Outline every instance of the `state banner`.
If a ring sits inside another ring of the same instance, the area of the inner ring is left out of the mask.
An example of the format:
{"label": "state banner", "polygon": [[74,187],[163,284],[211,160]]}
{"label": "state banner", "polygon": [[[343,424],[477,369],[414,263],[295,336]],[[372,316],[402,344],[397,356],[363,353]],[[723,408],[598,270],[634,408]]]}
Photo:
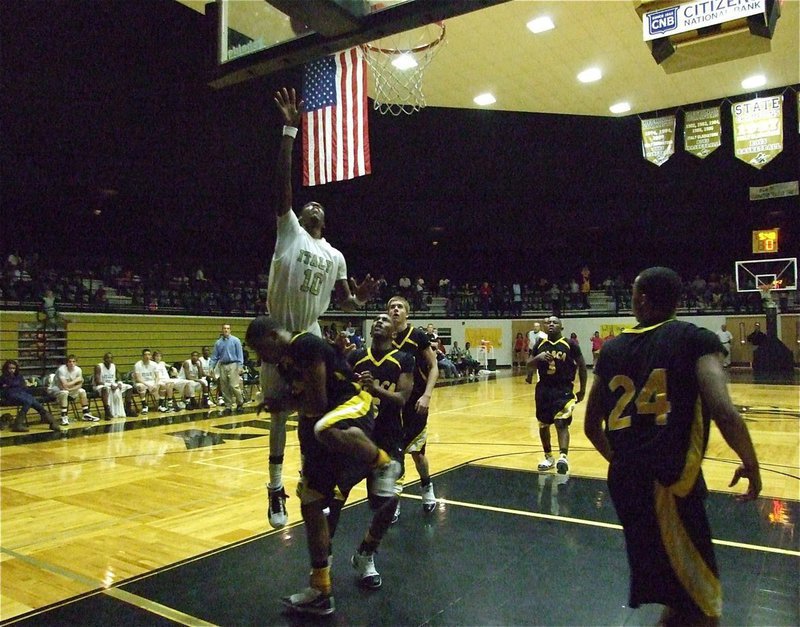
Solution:
{"label": "state banner", "polygon": [[720,106],[702,109],[686,111],[684,118],[684,147],[685,151],[697,157],[702,159],[709,155],[721,145],[721,125]]}
{"label": "state banner", "polygon": [[671,115],[657,118],[641,119],[643,157],[647,160],[660,167],[665,162],[674,154],[675,126],[676,119],[675,115]]}
{"label": "state banner", "polygon": [[733,123],[734,149],[735,157],[756,168],[760,169],[783,151],[782,95],[776,95],[732,104],[731,108]]}

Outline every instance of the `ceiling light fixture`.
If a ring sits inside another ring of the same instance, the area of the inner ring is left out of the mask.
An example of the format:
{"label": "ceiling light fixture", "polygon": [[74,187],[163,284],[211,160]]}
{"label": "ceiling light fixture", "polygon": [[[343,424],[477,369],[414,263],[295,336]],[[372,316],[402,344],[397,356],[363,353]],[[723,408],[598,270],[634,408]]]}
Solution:
{"label": "ceiling light fixture", "polygon": [[631,108],[629,102],[620,102],[610,106],[609,109],[612,113],[618,114],[628,112]]}
{"label": "ceiling light fixture", "polygon": [[494,104],[496,102],[496,98],[492,94],[487,92],[479,95],[474,98],[474,102],[478,105],[483,106]]}
{"label": "ceiling light fixture", "polygon": [[576,76],[578,80],[583,83],[587,83],[594,82],[602,78],[602,73],[600,69],[595,67],[591,67],[581,72]]}
{"label": "ceiling light fixture", "polygon": [[533,33],[538,34],[549,30],[554,29],[555,26],[550,17],[545,16],[534,19],[530,21],[526,24],[527,28]]}
{"label": "ceiling light fixture", "polygon": [[760,74],[751,76],[745,79],[741,82],[741,86],[746,89],[751,89],[759,87],[765,85],[767,81],[765,76]]}
{"label": "ceiling light fixture", "polygon": [[418,65],[416,60],[408,53],[404,53],[399,56],[391,62],[393,66],[402,71],[408,70]]}

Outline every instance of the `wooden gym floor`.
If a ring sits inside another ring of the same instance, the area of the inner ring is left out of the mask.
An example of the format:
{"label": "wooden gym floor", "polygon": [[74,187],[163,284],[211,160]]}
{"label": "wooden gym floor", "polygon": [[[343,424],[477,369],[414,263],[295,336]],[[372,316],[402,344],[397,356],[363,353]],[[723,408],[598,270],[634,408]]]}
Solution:
{"label": "wooden gym floor", "polygon": [[[509,371],[476,382],[442,386],[435,392],[429,430],[429,454],[439,506],[431,516],[422,514],[413,463],[399,522],[389,530],[375,562],[385,581],[380,591],[366,592],[357,587],[348,561],[370,521],[363,486],[355,489],[335,541],[333,572],[337,612],[330,619],[311,621],[282,613],[278,598],[307,586],[308,560],[297,498],[289,499],[290,526],[275,532],[265,519],[269,419],[252,412],[234,416],[199,411],[71,425],[62,437],[35,423],[28,434],[0,432],[0,582],[0,619],[4,624],[55,625],[298,625],[307,623],[398,625],[653,625],[661,609],[650,605],[635,611],[626,607],[628,578],[623,539],[605,485],[605,464],[582,434],[584,403],[579,404],[571,431],[571,473],[565,477],[535,471],[541,452],[533,410],[533,387]],[[764,491],[757,503],[736,504],[727,485],[737,461],[715,428],[712,432],[704,470],[711,491],[708,506],[725,593],[724,625],[800,625],[800,539],[795,531],[800,511],[800,385],[749,384],[747,372],[732,376],[731,393],[749,425],[762,465]],[[294,432],[289,435],[284,474],[288,493],[293,496],[299,463]]]}

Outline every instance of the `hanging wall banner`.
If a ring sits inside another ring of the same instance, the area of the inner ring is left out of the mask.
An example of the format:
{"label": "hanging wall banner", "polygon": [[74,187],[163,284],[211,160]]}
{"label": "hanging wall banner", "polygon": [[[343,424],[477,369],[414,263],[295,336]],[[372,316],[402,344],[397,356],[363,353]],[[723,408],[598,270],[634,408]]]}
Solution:
{"label": "hanging wall banner", "polygon": [[684,147],[686,151],[700,158],[705,158],[721,145],[721,127],[720,108],[719,106],[698,110],[686,111],[684,119]]}
{"label": "hanging wall banner", "polygon": [[659,166],[666,162],[674,152],[675,126],[675,115],[641,120],[642,141],[643,158]]}
{"label": "hanging wall banner", "polygon": [[749,101],[732,104],[731,108],[733,121],[734,151],[737,158],[759,169],[768,163],[783,150],[782,104],[783,98],[782,94],[764,98],[757,98]]}
{"label": "hanging wall banner", "polygon": [[800,195],[800,188],[797,180],[790,181],[772,184],[767,186],[753,187],[749,187],[749,200],[754,201],[775,198],[795,196]]}

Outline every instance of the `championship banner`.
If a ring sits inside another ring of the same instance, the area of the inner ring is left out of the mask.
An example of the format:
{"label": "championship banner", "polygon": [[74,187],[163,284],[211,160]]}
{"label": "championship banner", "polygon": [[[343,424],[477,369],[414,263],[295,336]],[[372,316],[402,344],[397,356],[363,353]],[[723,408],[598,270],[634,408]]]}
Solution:
{"label": "championship banner", "polygon": [[641,120],[642,141],[643,158],[659,166],[666,162],[674,152],[675,127],[676,119],[674,115]]}
{"label": "championship banner", "polygon": [[735,157],[759,169],[760,169],[783,151],[782,94],[764,98],[757,98],[749,101],[732,104],[731,108],[733,123],[734,149]]}
{"label": "championship banner", "polygon": [[721,145],[721,125],[720,106],[697,110],[686,111],[684,118],[684,145],[685,151],[697,157],[702,159],[709,155]]}

